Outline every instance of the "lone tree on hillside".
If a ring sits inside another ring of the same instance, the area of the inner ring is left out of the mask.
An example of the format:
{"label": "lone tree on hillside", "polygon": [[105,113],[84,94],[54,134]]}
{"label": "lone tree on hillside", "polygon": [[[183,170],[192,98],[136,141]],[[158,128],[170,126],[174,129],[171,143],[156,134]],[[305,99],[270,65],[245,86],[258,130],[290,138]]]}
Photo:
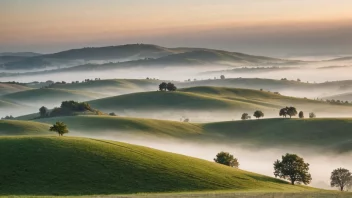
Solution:
{"label": "lone tree on hillside", "polygon": [[334,170],[333,171],[331,174],[331,178],[330,176],[331,184],[330,182],[331,187],[337,187],[341,190],[339,191],[344,191],[345,188],[349,188],[352,187],[352,173],[348,170],[343,168],[339,168]]}
{"label": "lone tree on hillside", "polygon": [[304,118],[304,114],[303,111],[300,111],[299,114],[299,118],[303,118],[302,119]]}
{"label": "lone tree on hillside", "polygon": [[226,78],[224,77],[226,76],[222,75],[221,74],[220,79],[224,80]]}
{"label": "lone tree on hillside", "polygon": [[262,111],[258,110],[254,112],[253,116],[257,118],[258,119],[262,117],[264,117],[264,113]]}
{"label": "lone tree on hillside", "polygon": [[167,90],[170,91],[176,91],[177,89],[177,88],[174,84],[169,82],[167,85]]}
{"label": "lone tree on hillside", "polygon": [[62,122],[57,122],[52,126],[51,126],[49,130],[52,131],[53,131],[59,134],[59,136],[63,136],[63,134],[68,133],[69,133],[69,131],[66,125]]}
{"label": "lone tree on hillside", "polygon": [[312,113],[309,113],[309,118],[316,118],[316,114],[314,112],[310,112]]}
{"label": "lone tree on hillside", "polygon": [[162,91],[166,91],[167,87],[167,83],[163,82],[159,85],[159,90]]}
{"label": "lone tree on hillside", "polygon": [[297,111],[295,107],[289,107],[287,110],[287,115],[291,116],[290,117],[291,119],[292,116],[296,116],[297,115]]}
{"label": "lone tree on hillside", "polygon": [[300,184],[301,183],[305,184],[305,185],[309,184],[312,179],[310,173],[308,172],[309,170],[309,164],[304,162],[304,159],[300,157],[295,154],[291,154],[288,153],[284,156],[282,156],[282,161],[278,160],[274,162],[274,173],[275,177],[277,177],[289,180],[293,186],[296,183]]}
{"label": "lone tree on hillside", "polygon": [[239,167],[239,163],[236,157],[235,159],[234,156],[227,152],[221,152],[219,153],[218,153],[214,159],[215,162],[221,164],[232,167],[236,167],[237,168]]}
{"label": "lone tree on hillside", "polygon": [[249,113],[243,113],[241,117],[242,120],[246,120],[252,118],[247,114]]}
{"label": "lone tree on hillside", "polygon": [[39,109],[40,117],[47,117],[49,115],[49,111],[48,108],[47,108],[44,106],[43,106]]}

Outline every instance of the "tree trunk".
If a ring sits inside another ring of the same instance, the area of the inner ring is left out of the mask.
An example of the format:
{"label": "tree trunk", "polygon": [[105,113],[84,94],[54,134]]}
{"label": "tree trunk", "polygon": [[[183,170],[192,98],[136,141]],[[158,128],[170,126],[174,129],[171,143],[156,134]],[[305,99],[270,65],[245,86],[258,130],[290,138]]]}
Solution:
{"label": "tree trunk", "polygon": [[344,187],[342,185],[340,188],[340,191],[343,191]]}
{"label": "tree trunk", "polygon": [[291,184],[294,185],[295,181],[293,180],[291,180]]}

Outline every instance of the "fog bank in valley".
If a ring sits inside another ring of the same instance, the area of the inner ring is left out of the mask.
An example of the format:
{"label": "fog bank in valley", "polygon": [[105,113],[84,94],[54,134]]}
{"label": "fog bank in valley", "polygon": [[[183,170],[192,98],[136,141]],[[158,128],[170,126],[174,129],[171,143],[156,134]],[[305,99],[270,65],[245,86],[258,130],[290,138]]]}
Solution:
{"label": "fog bank in valley", "polygon": [[[313,179],[310,186],[327,189],[331,189],[329,185],[330,183],[330,175],[332,170],[337,168],[342,167],[352,170],[352,153],[339,154],[329,153],[322,153],[312,148],[295,148],[291,147],[283,148],[274,147],[265,149],[261,148],[256,149],[255,146],[250,149],[237,144],[209,143],[206,144],[187,141],[183,141],[166,138],[153,138],[141,135],[139,137],[126,135],[127,133],[118,132],[118,133],[111,131],[103,134],[115,134],[110,136],[98,135],[88,137],[124,142],[144,146],[161,150],[185,155],[212,161],[218,152],[223,151],[229,152],[235,156],[239,161],[241,169],[274,177],[273,172],[273,163],[283,155],[287,153],[294,153],[304,158],[304,160],[310,164],[310,171]],[[87,136],[82,133],[75,131],[70,135],[80,135]]]}

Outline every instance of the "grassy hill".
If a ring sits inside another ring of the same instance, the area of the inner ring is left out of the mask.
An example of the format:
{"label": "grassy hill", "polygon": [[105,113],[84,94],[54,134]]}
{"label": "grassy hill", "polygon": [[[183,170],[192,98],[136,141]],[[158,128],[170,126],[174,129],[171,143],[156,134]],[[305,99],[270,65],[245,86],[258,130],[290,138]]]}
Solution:
{"label": "grassy hill", "polygon": [[34,104],[37,105],[46,105],[50,104],[51,105],[55,105],[59,106],[63,100],[74,100],[81,101],[99,98],[104,96],[104,95],[96,93],[90,92],[70,90],[58,89],[44,88],[46,89],[33,89],[14,93],[1,96],[2,100],[10,101],[14,101],[14,102],[32,105]]}
{"label": "grassy hill", "polygon": [[329,96],[323,98],[325,99],[329,99],[329,100],[333,99],[334,100],[338,100],[352,102],[352,93],[351,92],[347,93],[346,93]]}
{"label": "grassy hill", "polygon": [[180,89],[175,92],[159,92],[161,91],[135,93],[99,99],[87,102],[94,108],[107,112],[116,111],[118,112],[131,111],[136,113],[130,116],[138,116],[137,112],[146,112],[153,109],[153,112],[173,110],[182,111],[186,110],[191,113],[197,113],[193,110],[204,111],[215,111],[230,112],[238,114],[244,112],[251,113],[258,109],[266,112],[269,117],[276,117],[280,108],[287,106],[295,106],[298,110],[302,110],[306,112],[314,112],[323,115],[334,113],[337,115],[349,115],[352,109],[352,105],[343,104],[335,105],[324,102],[300,98],[289,97],[264,91],[245,89],[217,87],[195,87]]}
{"label": "grassy hill", "polygon": [[139,146],[116,142],[93,139],[60,137],[19,137],[0,137],[0,149],[2,153],[0,160],[7,163],[0,163],[0,169],[1,195],[86,195],[139,193],[154,192],[171,192],[217,190],[252,191],[314,191],[311,187],[293,186],[280,180],[265,176],[228,167],[207,161]]}
{"label": "grassy hill", "polygon": [[24,91],[32,89],[30,88],[29,87],[17,84],[7,83],[0,83],[0,95],[3,95],[17,92]]}
{"label": "grassy hill", "polygon": [[88,91],[97,93],[101,93],[115,95],[135,92],[146,91],[156,90],[161,82],[160,80],[144,79],[108,79],[106,80],[102,80],[76,83],[72,84],[71,83],[65,84],[56,84],[52,85],[52,88],[69,90],[73,90]]}
{"label": "grassy hill", "polygon": [[54,134],[51,132],[49,132],[49,125],[47,124],[40,123],[27,121],[7,120],[0,120],[0,136],[29,135],[43,135]]}
{"label": "grassy hill", "polygon": [[77,116],[75,117],[65,117],[42,119],[37,121],[51,124],[57,121],[62,121],[66,123],[72,131],[74,135],[101,137],[118,137],[123,136],[133,138],[152,138],[150,139],[167,138],[177,139],[184,141],[210,143],[220,143],[237,144],[257,148],[290,147],[304,147],[333,152],[348,152],[352,151],[352,135],[351,131],[352,123],[352,119],[341,118],[337,119],[328,118],[320,119],[268,119],[224,122],[208,123],[189,123],[161,120],[134,118],[103,116]]}

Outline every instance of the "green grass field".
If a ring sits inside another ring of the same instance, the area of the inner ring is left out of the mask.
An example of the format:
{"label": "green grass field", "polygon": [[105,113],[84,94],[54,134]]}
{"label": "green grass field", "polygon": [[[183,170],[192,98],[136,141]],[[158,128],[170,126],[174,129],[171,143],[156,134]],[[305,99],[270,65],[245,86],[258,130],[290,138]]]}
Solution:
{"label": "green grass field", "polygon": [[86,136],[103,137],[108,136],[127,135],[131,137],[172,138],[179,139],[185,141],[211,143],[235,143],[257,148],[261,147],[266,148],[291,146],[294,147],[310,147],[322,150],[334,152],[347,152],[352,151],[352,119],[345,118],[323,119],[269,119],[207,123],[200,124],[148,119],[105,116],[77,116],[75,117],[65,117],[42,119],[37,121],[51,124],[57,121],[62,121],[66,123],[73,132],[80,132],[76,134]]}
{"label": "green grass field", "polygon": [[217,190],[244,191],[289,192],[314,191],[317,189],[302,186],[293,186],[283,181],[269,177],[228,167],[207,161],[139,146],[104,140],[69,137],[59,137],[45,136],[41,137],[27,136],[0,137],[1,161],[7,163],[0,163],[0,177],[1,189],[0,194],[4,196],[15,195],[21,196],[38,195],[95,195],[164,192],[206,191]]}

